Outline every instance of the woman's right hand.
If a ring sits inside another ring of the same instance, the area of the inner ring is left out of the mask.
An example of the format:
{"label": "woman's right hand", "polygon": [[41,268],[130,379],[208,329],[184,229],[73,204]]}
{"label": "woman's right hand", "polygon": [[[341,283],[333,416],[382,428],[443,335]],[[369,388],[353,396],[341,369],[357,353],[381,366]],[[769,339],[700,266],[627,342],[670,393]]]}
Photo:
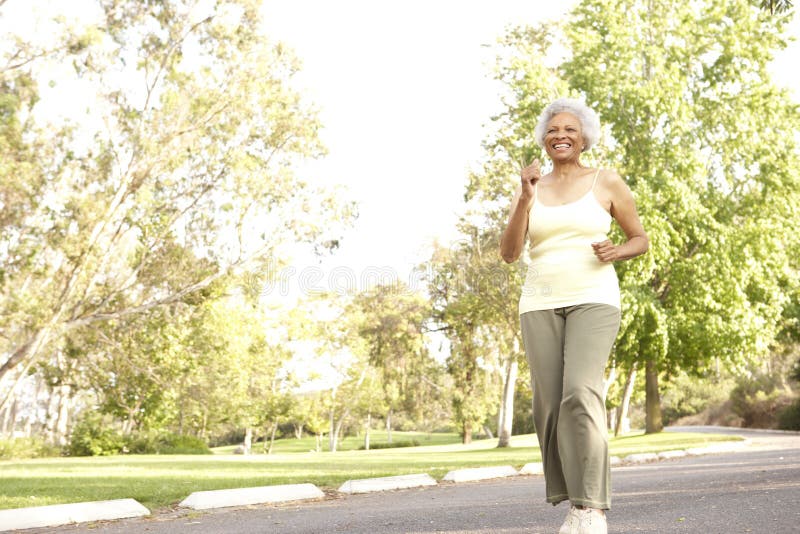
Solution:
{"label": "woman's right hand", "polygon": [[534,192],[534,187],[541,177],[541,171],[539,159],[534,159],[532,163],[521,170],[521,194],[523,198],[529,199],[533,198]]}

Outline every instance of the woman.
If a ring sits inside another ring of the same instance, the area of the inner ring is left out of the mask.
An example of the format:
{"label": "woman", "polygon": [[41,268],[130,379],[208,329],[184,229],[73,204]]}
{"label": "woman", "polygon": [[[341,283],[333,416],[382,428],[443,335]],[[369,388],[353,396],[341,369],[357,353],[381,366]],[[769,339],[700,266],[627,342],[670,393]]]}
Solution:
{"label": "woman", "polygon": [[[601,130],[595,113],[578,100],[561,98],[551,103],[543,112],[533,133],[553,163],[552,171],[542,176],[538,159],[521,171],[521,183],[512,200],[509,221],[501,240],[501,254],[506,263],[516,261],[523,252],[527,235],[530,241],[528,270],[519,304],[523,341],[530,366],[534,400],[534,421],[543,461],[547,501],[555,504],[568,499],[572,505],[560,533],[607,533],[605,510],[610,509],[610,480],[603,384],[604,370],[620,325],[620,294],[613,262],[633,258],[646,252],[650,243],[639,219],[631,191],[615,171],[585,167],[579,158],[597,142]],[[606,237],[613,217],[628,239],[617,246]]]}

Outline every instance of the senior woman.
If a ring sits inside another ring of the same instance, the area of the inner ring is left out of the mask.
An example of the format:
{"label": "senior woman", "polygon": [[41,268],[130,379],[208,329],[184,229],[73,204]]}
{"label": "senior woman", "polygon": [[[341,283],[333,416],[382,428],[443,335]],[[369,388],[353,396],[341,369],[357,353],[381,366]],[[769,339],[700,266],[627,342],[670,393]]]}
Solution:
{"label": "senior woman", "polygon": [[[600,132],[598,116],[579,100],[562,98],[545,107],[534,130],[535,138],[552,162],[552,171],[542,176],[538,160],[521,170],[521,182],[511,202],[509,221],[501,240],[501,254],[506,263],[516,261],[525,249],[526,236],[530,240],[528,269],[519,303],[523,342],[530,367],[534,401],[534,421],[543,461],[547,502],[555,504],[569,499],[571,507],[560,533],[607,533],[605,511],[610,509],[610,477],[603,384],[604,370],[620,324],[620,293],[613,262],[633,258],[646,252],[650,243],[639,218],[631,190],[614,170],[589,168],[580,161],[581,154],[597,142]],[[628,239],[617,246],[606,237],[614,218]]]}

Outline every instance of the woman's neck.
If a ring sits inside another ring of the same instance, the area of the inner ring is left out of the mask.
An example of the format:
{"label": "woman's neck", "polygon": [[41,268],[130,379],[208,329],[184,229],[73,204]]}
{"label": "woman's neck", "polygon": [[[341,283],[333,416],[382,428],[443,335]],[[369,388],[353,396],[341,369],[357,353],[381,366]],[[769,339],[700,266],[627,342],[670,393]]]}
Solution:
{"label": "woman's neck", "polygon": [[585,168],[578,159],[573,161],[561,162],[553,162],[553,168],[551,173],[554,180],[561,181],[569,180],[575,176],[583,173]]}

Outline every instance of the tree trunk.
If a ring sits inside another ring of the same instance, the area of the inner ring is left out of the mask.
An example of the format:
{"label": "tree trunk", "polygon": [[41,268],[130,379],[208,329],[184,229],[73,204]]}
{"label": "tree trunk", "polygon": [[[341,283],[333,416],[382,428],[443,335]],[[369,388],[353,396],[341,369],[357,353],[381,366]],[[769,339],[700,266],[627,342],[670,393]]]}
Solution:
{"label": "tree trunk", "polygon": [[302,439],[303,435],[304,424],[300,423],[301,424],[294,424],[294,430],[295,438],[298,439]]}
{"label": "tree trunk", "polygon": [[330,426],[329,431],[329,452],[336,452],[336,444],[335,421],[335,415],[333,407],[331,407],[329,421]]}
{"label": "tree trunk", "polygon": [[345,420],[349,413],[349,410],[346,410],[338,420],[335,425],[335,428],[332,428],[332,445],[331,452],[336,452],[339,438],[343,424]]}
{"label": "tree trunk", "polygon": [[[20,385],[28,374],[27,372],[30,366],[26,366],[26,368],[22,370],[4,396],[0,398],[0,409],[5,409],[9,408],[11,404],[17,400],[16,392]],[[34,405],[35,407],[38,401],[39,382],[37,381],[36,397],[34,399]],[[12,427],[13,427],[15,419],[12,417]],[[0,385],[2,385],[2,377],[0,377]],[[34,411],[38,411],[38,407]]]}
{"label": "tree trunk", "polygon": [[19,365],[25,362],[13,386],[4,396],[0,397],[0,409],[4,408],[11,399],[17,388],[19,383],[27,376],[28,371],[35,361],[35,357],[37,352],[47,337],[45,329],[40,329],[36,334],[17,348],[0,367],[0,386],[2,383],[3,379]]}
{"label": "tree trunk", "polygon": [[[184,435],[184,396],[182,392],[179,396],[178,404],[178,430],[180,435]],[[181,391],[185,390],[184,384],[182,382],[181,387]]]}
{"label": "tree trunk", "polygon": [[472,423],[465,421],[462,426],[462,444],[470,444],[472,440]]}
{"label": "tree trunk", "polygon": [[252,442],[253,430],[251,426],[246,427],[244,440],[243,445],[243,454],[248,456],[251,452]]}
{"label": "tree trunk", "polygon": [[494,435],[493,434],[490,427],[487,425],[483,425],[483,430],[485,434],[487,439],[494,439]]}
{"label": "tree trunk", "polygon": [[56,444],[55,434],[56,436],[56,426],[58,414],[58,396],[55,391],[55,388],[48,388],[48,396],[49,394],[45,416],[45,430],[44,435],[46,443]]}
{"label": "tree trunk", "polygon": [[54,444],[61,446],[66,445],[68,440],[69,418],[71,399],[70,385],[61,385],[59,388],[59,397],[57,415],[54,431]]}
{"label": "tree trunk", "polygon": [[618,413],[614,430],[614,435],[617,436],[623,431],[624,422],[628,417],[628,413],[630,402],[634,388],[636,372],[637,372],[637,363],[634,361],[628,374],[621,404],[618,410]]}
{"label": "tree trunk", "polygon": [[15,416],[17,401],[15,397],[11,403],[6,405],[2,412],[3,416],[0,425],[0,436],[6,436],[9,438],[13,437],[14,428],[13,421],[15,421]]}
{"label": "tree trunk", "polygon": [[272,454],[273,447],[276,433],[278,426],[278,422],[277,420],[273,422],[273,423],[269,440],[269,446],[267,452],[267,454]]}
{"label": "tree trunk", "polygon": [[316,441],[316,452],[320,452],[321,450],[321,444],[322,436],[320,433],[316,433],[315,435]]}
{"label": "tree trunk", "polygon": [[604,401],[607,398],[610,387],[616,380],[617,368],[615,362],[610,369],[608,378],[604,382],[604,386],[603,397]]}
{"label": "tree trunk", "polygon": [[658,371],[655,361],[649,359],[646,363],[646,434],[662,432],[663,426],[660,402],[660,397],[658,385]]}
{"label": "tree trunk", "polygon": [[387,442],[391,444],[392,442],[392,409],[390,408],[387,414],[386,419],[387,441]]}
{"label": "tree trunk", "polygon": [[509,358],[506,372],[505,381],[498,423],[498,443],[497,447],[509,447],[512,433],[513,419],[514,412],[513,408],[515,388],[518,371],[518,363],[515,357]]}
{"label": "tree trunk", "polygon": [[369,451],[370,447],[370,440],[371,418],[371,412],[368,412],[366,424],[364,443],[364,449]]}
{"label": "tree trunk", "polygon": [[139,411],[141,407],[142,401],[140,401],[134,406],[128,408],[128,415],[127,419],[123,425],[122,432],[124,436],[130,435],[133,431],[136,425],[135,416]]}

